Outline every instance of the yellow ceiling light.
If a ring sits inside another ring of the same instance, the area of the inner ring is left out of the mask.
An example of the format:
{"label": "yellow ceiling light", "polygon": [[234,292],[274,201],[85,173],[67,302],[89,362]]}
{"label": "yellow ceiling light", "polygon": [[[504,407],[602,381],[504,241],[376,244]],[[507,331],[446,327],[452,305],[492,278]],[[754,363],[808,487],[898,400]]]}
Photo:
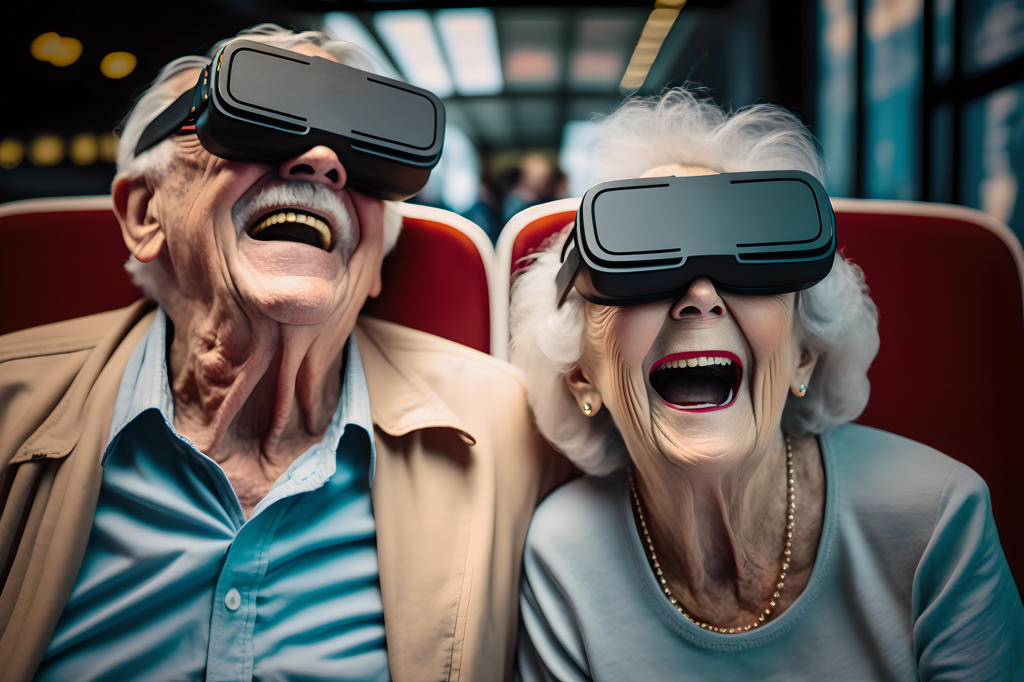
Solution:
{"label": "yellow ceiling light", "polygon": [[40,35],[34,39],[30,46],[30,51],[33,57],[40,61],[49,62],[52,54],[58,51],[61,38],[56,32],[47,32]]}
{"label": "yellow ceiling light", "polygon": [[89,133],[81,133],[76,135],[71,139],[69,147],[69,155],[73,163],[80,166],[86,166],[94,164],[98,160],[99,154],[99,142],[96,135]]}
{"label": "yellow ceiling light", "polygon": [[634,51],[633,56],[634,59],[646,60],[648,58],[654,59],[652,58],[656,56],[660,49],[660,45],[648,45],[641,46],[639,44]]}
{"label": "yellow ceiling light", "polygon": [[12,138],[7,138],[0,141],[0,167],[7,169],[11,169],[17,167],[23,159],[25,154],[25,150],[24,146],[19,140]]}
{"label": "yellow ceiling light", "polygon": [[62,67],[69,66],[78,60],[82,53],[82,43],[77,39],[70,37],[63,37],[54,32],[46,32],[34,39],[30,46],[30,51],[34,58],[41,61],[47,62],[55,66]]}
{"label": "yellow ceiling light", "polygon": [[67,37],[62,39],[59,50],[51,57],[50,62],[53,66],[63,67],[71,65],[78,60],[82,53],[82,44],[78,39]]}
{"label": "yellow ceiling light", "polygon": [[641,87],[659,52],[665,38],[671,30],[686,0],[657,0],[655,7],[650,14],[642,30],[641,35],[620,83],[620,90],[631,91]]}
{"label": "yellow ceiling light", "polygon": [[680,9],[656,8],[651,13],[648,18],[647,25],[652,28],[671,27],[679,13]]}
{"label": "yellow ceiling light", "polygon": [[112,133],[107,133],[100,136],[98,140],[99,153],[99,157],[101,161],[109,163],[116,163],[118,141],[118,137]]}
{"label": "yellow ceiling light", "polygon": [[41,166],[52,166],[58,164],[63,160],[64,154],[64,143],[62,139],[56,135],[52,134],[43,134],[36,137],[30,145],[28,153],[29,159],[34,165]]}
{"label": "yellow ceiling light", "polygon": [[635,90],[642,86],[644,81],[646,78],[646,71],[644,71],[638,75],[632,75],[628,73],[624,74],[623,78],[620,83],[620,89],[627,91]]}
{"label": "yellow ceiling light", "polygon": [[131,74],[134,70],[137,64],[137,59],[135,55],[129,52],[123,51],[115,51],[104,56],[100,64],[100,70],[105,77],[112,79],[121,79]]}

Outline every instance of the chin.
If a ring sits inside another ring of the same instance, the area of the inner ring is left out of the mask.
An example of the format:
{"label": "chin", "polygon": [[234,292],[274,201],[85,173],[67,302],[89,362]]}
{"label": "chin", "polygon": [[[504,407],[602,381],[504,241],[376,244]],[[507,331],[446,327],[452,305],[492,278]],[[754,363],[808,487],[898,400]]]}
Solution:
{"label": "chin", "polygon": [[692,419],[684,426],[675,414],[669,413],[661,418],[655,417],[656,439],[658,448],[668,459],[683,464],[705,468],[726,470],[732,468],[745,459],[756,448],[756,429],[751,421],[736,418],[735,407],[705,415],[700,420]]}
{"label": "chin", "polygon": [[336,287],[320,278],[297,276],[284,276],[275,278],[252,298],[253,305],[267,317],[281,324],[310,326],[324,324],[336,313],[339,304]]}

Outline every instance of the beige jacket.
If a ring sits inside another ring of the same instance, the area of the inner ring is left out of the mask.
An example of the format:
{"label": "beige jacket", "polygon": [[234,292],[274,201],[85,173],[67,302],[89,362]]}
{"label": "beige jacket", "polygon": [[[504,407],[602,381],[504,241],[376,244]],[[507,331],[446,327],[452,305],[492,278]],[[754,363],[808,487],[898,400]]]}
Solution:
{"label": "beige jacket", "polygon": [[[377,530],[380,578],[390,670],[395,680],[490,680],[510,677],[514,657],[521,551],[530,515],[538,500],[567,474],[567,465],[550,451],[531,426],[521,378],[505,363],[443,339],[385,322],[363,318],[355,330],[366,372],[378,454],[372,494]],[[0,336],[0,578],[0,671],[6,681],[32,677],[73,587],[86,546],[100,486],[100,460],[111,423],[114,401],[129,355],[152,323],[153,306],[140,302],[124,309]]]}

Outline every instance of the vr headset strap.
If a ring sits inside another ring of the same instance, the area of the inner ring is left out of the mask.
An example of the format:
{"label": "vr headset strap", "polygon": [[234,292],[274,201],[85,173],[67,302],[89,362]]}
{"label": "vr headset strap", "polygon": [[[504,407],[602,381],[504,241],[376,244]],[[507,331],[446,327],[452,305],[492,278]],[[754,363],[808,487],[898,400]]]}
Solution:
{"label": "vr headset strap", "polygon": [[[176,130],[191,117],[194,111],[198,112],[203,101],[200,97],[205,70],[197,86],[184,92],[170,105],[155,118],[150,123],[143,132],[134,151],[135,157],[161,141]],[[198,104],[195,100],[199,100]]]}
{"label": "vr headset strap", "polygon": [[559,308],[565,301],[572,287],[581,264],[581,257],[573,234],[567,240],[563,249],[563,256],[564,260],[556,276],[557,304]]}

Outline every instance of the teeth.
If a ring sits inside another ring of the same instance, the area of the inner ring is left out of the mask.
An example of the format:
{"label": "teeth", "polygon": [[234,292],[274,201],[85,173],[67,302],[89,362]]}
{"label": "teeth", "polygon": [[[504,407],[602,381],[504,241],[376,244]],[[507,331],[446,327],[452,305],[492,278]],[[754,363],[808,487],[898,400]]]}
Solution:
{"label": "teeth", "polygon": [[276,212],[263,219],[250,230],[251,237],[257,235],[269,226],[285,222],[304,224],[313,228],[321,235],[324,250],[330,250],[332,244],[331,231],[326,222],[314,216],[303,213],[289,212]]}
{"label": "teeth", "polygon": [[729,366],[733,363],[732,359],[726,357],[714,356],[700,356],[686,359],[669,361],[660,365],[658,369],[686,368],[691,367],[715,365]]}

